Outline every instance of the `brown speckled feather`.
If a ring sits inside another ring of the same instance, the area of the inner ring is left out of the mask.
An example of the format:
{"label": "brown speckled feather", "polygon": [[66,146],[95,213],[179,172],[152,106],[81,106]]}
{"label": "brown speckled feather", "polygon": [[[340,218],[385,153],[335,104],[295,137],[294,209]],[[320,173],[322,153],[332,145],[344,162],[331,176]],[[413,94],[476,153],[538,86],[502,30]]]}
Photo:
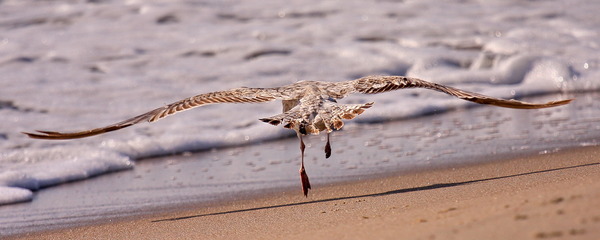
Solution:
{"label": "brown speckled feather", "polygon": [[26,133],[29,137],[41,139],[71,139],[87,137],[117,130],[142,122],[153,122],[176,113],[204,105],[218,103],[254,103],[271,101],[277,99],[283,99],[285,95],[278,92],[277,89],[249,88],[238,88],[233,90],[213,92],[199,95],[178,101],[163,107],[158,108],[148,112],[112,125],[104,127],[78,132],[65,133],[49,131],[42,131],[38,130],[39,133]]}
{"label": "brown speckled feather", "polygon": [[495,98],[413,78],[400,76],[370,76],[350,81],[340,82],[303,81],[276,88],[239,88],[202,94],[179,101],[109,126],[78,132],[65,133],[49,131],[36,131],[39,133],[24,133],[33,138],[46,139],[70,139],[87,137],[121,129],[144,121],[153,122],[173,114],[193,108],[209,104],[220,103],[256,103],[277,100],[282,100],[284,110],[282,114],[261,120],[276,125],[283,122],[285,126],[305,134],[308,127],[308,132],[317,134],[321,131],[326,130],[330,132],[332,128],[339,129],[344,124],[340,120],[356,116],[369,107],[372,103],[361,105],[359,113],[347,114],[344,108],[356,108],[337,103],[335,99],[340,99],[352,93],[375,94],[406,88],[424,88],[438,91],[469,101],[509,108],[530,109],[553,107],[569,103],[571,99],[538,104]]}
{"label": "brown speckled feather", "polygon": [[49,131],[38,131],[38,133],[26,133],[29,137],[44,139],[71,139],[91,136],[121,129],[144,121],[153,122],[178,112],[209,104],[220,103],[256,103],[282,99],[283,113],[259,120],[275,125],[283,124],[283,126],[294,130],[300,139],[301,163],[299,171],[303,193],[306,197],[311,186],[304,165],[304,154],[305,146],[302,136],[308,134],[318,134],[322,131],[327,131],[327,142],[324,149],[326,158],[331,156],[331,147],[328,134],[335,129],[340,129],[344,126],[343,119],[352,119],[371,107],[373,103],[359,104],[338,104],[336,100],[353,93],[374,94],[406,88],[424,88],[439,91],[465,100],[483,104],[488,104],[502,107],[528,109],[553,107],[569,103],[571,99],[538,104],[530,103],[514,100],[507,100],[495,98],[413,78],[398,76],[370,76],[355,80],[335,83],[331,82],[303,81],[277,88],[240,88],[202,94],[176,102],[115,124],[104,127],[78,132],[65,133]]}
{"label": "brown speckled feather", "polygon": [[508,100],[491,97],[476,93],[466,91],[451,87],[414,78],[399,76],[370,76],[351,81],[350,81],[354,91],[353,92],[368,94],[374,94],[405,88],[423,88],[430,89],[445,93],[459,98],[465,100],[481,104],[486,104],[509,108],[524,109],[535,109],[553,107],[563,105],[569,103],[572,99],[558,101],[554,101],[538,104],[514,100]]}

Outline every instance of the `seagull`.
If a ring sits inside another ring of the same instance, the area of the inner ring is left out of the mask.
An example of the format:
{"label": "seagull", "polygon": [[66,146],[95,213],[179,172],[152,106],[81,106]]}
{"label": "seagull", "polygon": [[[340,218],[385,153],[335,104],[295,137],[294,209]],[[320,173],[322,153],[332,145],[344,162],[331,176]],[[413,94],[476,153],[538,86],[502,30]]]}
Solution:
{"label": "seagull", "polygon": [[465,100],[481,104],[487,104],[506,108],[525,109],[535,109],[553,107],[567,104],[574,99],[569,99],[538,104],[514,100],[508,100],[496,98],[406,76],[367,76],[354,80],[339,82],[311,81],[301,81],[281,87],[269,88],[251,88],[245,87],[206,93],[178,101],[117,123],[103,127],[77,132],[59,132],[38,130],[34,133],[22,132],[32,138],[58,140],[56,139],[74,139],[88,137],[121,129],[142,122],[153,122],[182,111],[210,104],[223,103],[257,103],[281,100],[283,107],[282,113],[274,116],[263,118],[259,120],[276,126],[280,124],[295,131],[300,141],[301,162],[299,171],[303,193],[306,197],[311,186],[304,165],[304,155],[305,145],[302,137],[308,134],[318,135],[322,130],[327,132],[327,141],[324,149],[326,158],[331,157],[331,147],[329,135],[332,131],[341,129],[344,124],[343,119],[352,119],[359,115],[372,106],[373,102],[361,104],[341,104],[336,101],[354,93],[373,94],[408,88],[423,88],[438,91]]}

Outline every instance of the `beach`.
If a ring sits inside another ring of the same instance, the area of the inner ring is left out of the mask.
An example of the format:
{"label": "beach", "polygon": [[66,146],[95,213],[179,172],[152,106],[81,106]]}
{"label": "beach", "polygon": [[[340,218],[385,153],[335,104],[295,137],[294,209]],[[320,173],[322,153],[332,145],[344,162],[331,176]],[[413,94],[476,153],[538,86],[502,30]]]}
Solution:
{"label": "beach", "polygon": [[[331,134],[332,154],[330,158],[323,157],[324,136],[306,136],[306,168],[313,186],[308,198],[303,198],[298,181],[299,150],[297,138],[293,137],[240,146],[136,160],[134,168],[89,178],[84,181],[74,181],[36,191],[32,201],[0,207],[0,234],[8,236],[63,229],[164,213],[171,213],[190,208],[196,209],[277,194],[290,193],[289,203],[309,201],[314,197],[332,197],[321,188],[397,176],[405,181],[428,171],[472,165],[491,164],[513,158],[559,154],[567,149],[598,146],[597,116],[598,93],[583,93],[567,96],[551,95],[529,98],[528,101],[539,102],[562,98],[576,98],[573,103],[563,107],[533,111],[484,107],[464,108],[432,115],[382,123],[353,124]],[[453,177],[493,177],[474,172]],[[580,160],[568,158],[563,164],[574,164]],[[423,187],[422,183],[405,188]],[[505,170],[500,167],[495,170],[502,174]],[[440,182],[432,181],[427,184],[435,184]]]}
{"label": "beach", "polygon": [[305,198],[297,191],[285,191],[247,200],[241,200],[210,206],[195,207],[189,206],[171,212],[48,232],[28,234],[17,239],[510,239],[598,239],[600,235],[600,188],[600,147],[582,147],[554,153],[515,158],[490,163],[418,172],[398,176],[374,179],[352,183],[321,186]]}
{"label": "beach", "polygon": [[[567,111],[596,105],[597,94],[572,95],[578,100],[564,109],[557,108],[534,116],[542,116],[535,126],[527,136],[515,136],[512,126],[521,124],[523,111],[494,108],[492,115],[503,121],[490,121],[490,108],[482,107],[465,109],[413,119],[377,124],[357,125],[332,135],[334,154],[331,159],[312,158],[321,152],[322,139],[313,138],[307,150],[311,160],[307,167],[313,186],[307,198],[302,195],[297,178],[297,140],[292,138],[227,149],[142,160],[137,162],[135,168],[39,191],[32,202],[0,208],[1,213],[13,220],[4,223],[24,230],[9,235],[15,239],[316,239],[508,239],[595,239],[599,238],[600,212],[596,207],[600,202],[600,148],[596,142],[596,131],[580,132],[575,129],[594,129],[594,112],[557,121]],[[407,147],[403,162],[391,165],[381,159],[398,154],[391,145],[399,143],[407,144],[418,139],[418,143],[429,142],[426,148],[413,152]],[[463,127],[459,134],[448,134],[444,137],[431,133],[447,132],[457,127],[456,123],[470,119],[477,123],[485,123],[485,127]],[[204,182],[220,175],[230,176],[240,183],[208,184]],[[233,163],[211,167],[212,172],[204,172],[201,167],[217,160]],[[469,136],[486,136],[485,132],[496,132],[495,137],[468,141]],[[272,159],[293,159],[290,163],[271,164]],[[349,166],[343,160],[352,158],[363,163]],[[538,102],[555,96],[530,99]],[[221,188],[220,193],[215,195],[213,188]],[[236,180],[241,173],[246,180]],[[576,139],[576,146],[568,139]],[[281,176],[270,171],[281,171]],[[427,129],[419,134],[420,127]],[[381,139],[376,145],[373,139]]]}
{"label": "beach", "polygon": [[[276,0],[134,1],[0,0],[0,225],[0,238],[61,239],[368,239],[507,239],[598,239],[600,217],[598,210],[598,154],[600,143],[600,2],[580,0],[524,1],[448,1]],[[375,104],[331,136],[331,157],[324,152],[327,135],[304,136],[306,168],[313,187],[305,198],[298,179],[300,144],[293,131],[258,121],[281,113],[281,101],[256,104],[208,104],[152,123],[142,122],[126,129],[78,140],[52,141],[29,138],[24,132],[47,131],[71,132],[107,126],[198,94],[243,87],[274,88],[302,81],[342,82],[375,75],[407,76],[499,98],[539,103],[574,99],[570,104],[546,109],[522,110],[480,105],[427,89],[406,89],[378,94],[354,94],[337,100],[339,104]]]}

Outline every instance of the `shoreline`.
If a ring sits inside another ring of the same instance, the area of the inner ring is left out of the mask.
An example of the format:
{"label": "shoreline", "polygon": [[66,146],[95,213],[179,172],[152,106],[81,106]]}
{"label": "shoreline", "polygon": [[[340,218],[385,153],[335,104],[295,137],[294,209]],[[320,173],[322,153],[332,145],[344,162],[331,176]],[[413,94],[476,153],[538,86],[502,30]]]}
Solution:
{"label": "shoreline", "polygon": [[220,205],[207,205],[187,206],[186,210],[173,210],[163,213],[128,218],[109,223],[98,223],[93,225],[13,236],[14,239],[69,239],[100,238],[123,239],[157,238],[180,239],[191,237],[201,239],[207,238],[238,239],[244,238],[331,239],[397,238],[474,239],[483,237],[495,239],[514,237],[521,239],[538,239],[568,237],[577,237],[582,240],[600,237],[600,209],[594,208],[600,203],[600,157],[600,146],[564,149],[558,152],[469,165],[417,172],[347,183],[327,184],[314,189],[307,199],[296,191],[271,192],[265,196],[247,200],[236,200]]}
{"label": "shoreline", "polygon": [[[159,214],[173,215],[185,209],[196,209],[203,212],[245,213],[220,206],[246,206],[248,202],[269,203],[277,209],[304,208],[312,203],[330,203],[343,199],[358,200],[383,197],[384,192],[415,194],[427,190],[444,190],[439,185],[456,188],[473,185],[460,182],[514,174],[522,174],[519,168],[533,172],[541,170],[534,164],[526,166],[521,162],[506,165],[502,163],[514,159],[527,159],[580,151],[588,148],[578,146],[597,146],[595,120],[591,112],[571,117],[573,110],[595,102],[584,99],[565,109],[558,108],[535,112],[524,112],[507,109],[494,109],[482,108],[460,109],[442,114],[380,124],[350,124],[342,131],[335,131],[332,136],[334,153],[330,159],[323,159],[324,136],[307,138],[307,170],[314,188],[309,192],[309,198],[304,198],[299,188],[297,174],[299,161],[297,139],[290,138],[244,146],[142,160],[138,161],[132,170],[117,172],[36,192],[32,202],[0,208],[0,236],[20,236],[45,231],[55,232],[59,229],[74,229],[87,225],[103,225],[111,222],[134,221]],[[379,189],[380,182],[393,182],[402,188]],[[366,192],[346,188],[364,188],[379,192]],[[455,177],[450,169],[459,169],[462,175]],[[482,166],[483,171],[467,171]],[[437,174],[447,172],[442,179]],[[283,199],[273,203],[272,199]],[[395,209],[403,209],[403,204]],[[338,188],[347,190],[341,193]],[[582,157],[576,156],[574,161]]]}

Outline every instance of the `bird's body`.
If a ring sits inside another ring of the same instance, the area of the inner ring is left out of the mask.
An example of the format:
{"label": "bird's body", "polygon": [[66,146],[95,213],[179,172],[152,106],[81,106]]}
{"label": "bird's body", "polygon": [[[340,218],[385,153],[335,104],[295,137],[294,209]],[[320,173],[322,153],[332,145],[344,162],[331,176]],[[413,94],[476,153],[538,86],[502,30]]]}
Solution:
{"label": "bird's body", "polygon": [[514,100],[504,100],[466,91],[414,78],[399,76],[371,76],[349,81],[339,82],[302,81],[281,87],[271,88],[239,88],[202,94],[179,101],[109,126],[78,132],[64,133],[48,131],[38,131],[38,133],[24,133],[33,138],[46,139],[70,139],[86,137],[121,129],[144,121],[153,122],[178,112],[209,104],[220,103],[255,103],[282,100],[283,113],[259,120],[275,125],[283,124],[285,128],[293,129],[299,137],[302,156],[300,172],[304,195],[306,195],[310,186],[304,167],[304,144],[301,136],[308,134],[318,134],[322,131],[327,131],[326,157],[331,156],[331,148],[329,140],[329,133],[343,127],[343,119],[352,119],[371,107],[373,103],[357,104],[341,104],[336,101],[354,93],[373,94],[406,88],[425,88],[438,91],[469,101],[503,107],[523,109],[532,109],[552,107],[567,104],[572,100],[555,101],[541,104],[530,103]]}

